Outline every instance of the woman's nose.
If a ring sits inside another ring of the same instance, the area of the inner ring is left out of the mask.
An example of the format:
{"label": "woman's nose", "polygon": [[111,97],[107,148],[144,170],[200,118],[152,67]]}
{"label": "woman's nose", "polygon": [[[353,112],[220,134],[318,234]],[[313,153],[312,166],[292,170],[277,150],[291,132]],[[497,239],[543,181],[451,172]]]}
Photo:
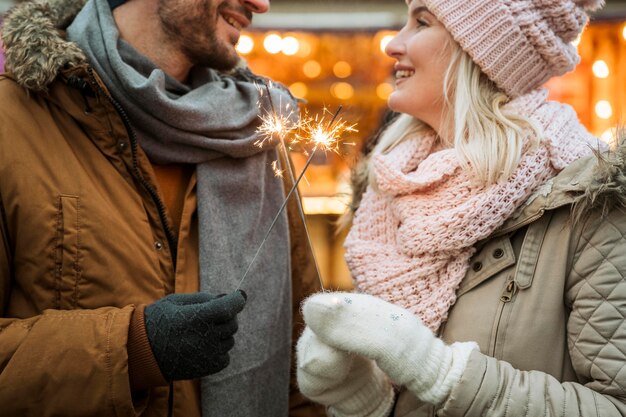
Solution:
{"label": "woman's nose", "polygon": [[402,32],[400,32],[388,42],[385,48],[385,53],[389,56],[393,58],[397,58],[405,53],[406,48],[405,47],[405,43],[403,39]]}

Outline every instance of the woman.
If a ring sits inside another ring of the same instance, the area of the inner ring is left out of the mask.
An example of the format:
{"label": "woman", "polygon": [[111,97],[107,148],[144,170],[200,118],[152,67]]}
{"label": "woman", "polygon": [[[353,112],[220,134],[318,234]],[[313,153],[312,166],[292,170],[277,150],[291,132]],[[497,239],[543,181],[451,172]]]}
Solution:
{"label": "woman", "polygon": [[333,416],[621,416],[626,415],[626,238],[624,149],[609,152],[580,125],[571,107],[547,101],[541,86],[550,78],[572,70],[579,59],[572,44],[587,22],[587,12],[602,6],[600,0],[408,0],[408,23],[387,46],[387,53],[396,60],[396,88],[389,100],[390,109],[403,113],[385,131],[364,167],[367,184],[346,242],[346,257],[360,293],[330,293],[313,296],[302,306],[307,326],[298,344],[298,378],[302,393],[327,406]]}

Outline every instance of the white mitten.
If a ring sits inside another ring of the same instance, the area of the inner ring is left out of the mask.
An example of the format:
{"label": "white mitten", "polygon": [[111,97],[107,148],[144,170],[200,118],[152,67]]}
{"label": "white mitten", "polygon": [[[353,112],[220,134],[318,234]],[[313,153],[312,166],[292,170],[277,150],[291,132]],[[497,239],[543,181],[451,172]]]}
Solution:
{"label": "white mitten", "polygon": [[404,386],[423,402],[439,405],[445,401],[455,383],[459,381],[467,363],[471,351],[479,348],[475,342],[458,343],[448,346],[438,338],[414,315],[409,311],[369,295],[349,293],[321,293],[308,298],[303,305],[303,312],[306,323],[319,338],[323,342],[340,350],[359,354],[375,360],[380,368],[384,372],[396,383]]}
{"label": "white mitten", "polygon": [[394,400],[394,394],[391,384],[387,378],[371,359],[341,351],[325,344],[307,327],[300,338],[297,345],[297,377],[300,391],[311,400],[330,407],[332,414],[337,417],[381,417],[386,416],[390,413]]}

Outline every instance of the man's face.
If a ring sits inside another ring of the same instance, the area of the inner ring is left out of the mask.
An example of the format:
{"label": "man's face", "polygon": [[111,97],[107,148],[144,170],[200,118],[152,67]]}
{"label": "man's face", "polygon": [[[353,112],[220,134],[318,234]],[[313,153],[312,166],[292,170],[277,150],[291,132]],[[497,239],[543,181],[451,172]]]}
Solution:
{"label": "man's face", "polygon": [[250,25],[254,13],[265,13],[269,8],[269,0],[159,0],[158,14],[163,28],[175,46],[184,53],[193,65],[208,67],[223,71],[231,69],[240,61],[234,46],[239,41],[240,31]]}

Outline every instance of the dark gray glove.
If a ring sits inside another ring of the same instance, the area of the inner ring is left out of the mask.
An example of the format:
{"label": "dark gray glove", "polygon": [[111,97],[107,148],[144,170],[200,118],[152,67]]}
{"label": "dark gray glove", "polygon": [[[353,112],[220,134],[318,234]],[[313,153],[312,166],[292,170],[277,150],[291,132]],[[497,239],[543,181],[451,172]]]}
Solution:
{"label": "dark gray glove", "polygon": [[145,308],[144,316],[147,335],[156,360],[164,377],[170,381],[175,380],[194,379],[216,373],[227,367],[230,360],[228,353],[234,345],[234,335],[238,328],[236,316],[244,308],[247,298],[244,292],[239,290],[226,295],[217,296],[205,293],[181,294],[169,295]]}

